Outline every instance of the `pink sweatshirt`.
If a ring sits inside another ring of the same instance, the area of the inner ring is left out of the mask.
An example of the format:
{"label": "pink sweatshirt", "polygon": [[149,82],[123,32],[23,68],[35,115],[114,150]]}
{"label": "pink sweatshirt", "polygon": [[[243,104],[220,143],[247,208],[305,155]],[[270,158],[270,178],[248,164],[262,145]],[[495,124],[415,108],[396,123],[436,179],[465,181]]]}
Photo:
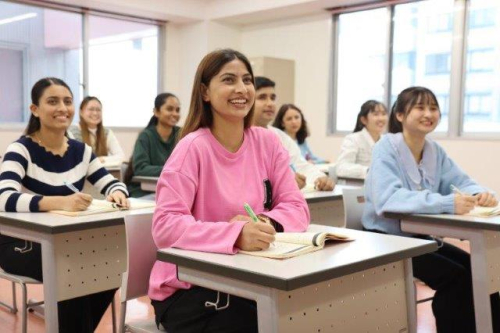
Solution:
{"label": "pink sweatshirt", "polygon": [[[157,205],[153,218],[152,234],[158,248],[166,248],[170,247],[207,252],[234,254],[238,252],[235,243],[245,223],[241,221],[229,223],[230,219],[239,214],[246,215],[243,205],[247,201],[257,215],[263,213],[281,224],[285,231],[296,232],[306,231],[310,218],[308,207],[296,184],[289,162],[289,154],[282,146],[277,136],[269,130],[258,127],[252,127],[244,131],[244,142],[236,153],[229,152],[219,143],[207,128],[202,128],[188,135],[179,142],[163,169],[157,184]],[[189,289],[191,284],[178,281],[175,264],[157,261],[152,270],[150,278],[149,297],[154,300],[163,300],[169,297],[178,289]],[[270,180],[272,188],[272,210],[264,209],[265,195],[264,180]]]}

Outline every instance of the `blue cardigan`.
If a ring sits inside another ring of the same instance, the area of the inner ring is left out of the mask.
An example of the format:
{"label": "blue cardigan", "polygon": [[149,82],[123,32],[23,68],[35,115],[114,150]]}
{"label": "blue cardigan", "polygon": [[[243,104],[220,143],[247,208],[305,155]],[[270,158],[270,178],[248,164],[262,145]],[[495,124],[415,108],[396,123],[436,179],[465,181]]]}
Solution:
{"label": "blue cardigan", "polygon": [[401,133],[385,135],[374,147],[372,158],[372,163],[365,181],[365,193],[366,201],[362,221],[365,229],[376,230],[391,234],[402,235],[410,235],[401,231],[399,220],[385,218],[383,214],[387,212],[433,214],[454,213],[454,195],[450,188],[452,184],[459,188],[463,193],[474,194],[486,191],[459,168],[447,155],[443,148],[430,139],[426,139],[421,162],[417,164]]}

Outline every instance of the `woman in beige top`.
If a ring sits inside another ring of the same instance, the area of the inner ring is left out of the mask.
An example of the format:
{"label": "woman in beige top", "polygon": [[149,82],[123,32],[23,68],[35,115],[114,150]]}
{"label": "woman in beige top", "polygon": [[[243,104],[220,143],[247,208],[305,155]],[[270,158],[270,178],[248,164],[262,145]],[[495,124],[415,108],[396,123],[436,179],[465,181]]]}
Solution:
{"label": "woman in beige top", "polygon": [[372,148],[386,130],[388,119],[388,113],[386,107],[380,102],[373,100],[369,100],[363,104],[357,118],[357,122],[353,133],[346,136],[342,144],[341,152],[336,164],[336,175],[340,177],[365,178],[371,161]]}

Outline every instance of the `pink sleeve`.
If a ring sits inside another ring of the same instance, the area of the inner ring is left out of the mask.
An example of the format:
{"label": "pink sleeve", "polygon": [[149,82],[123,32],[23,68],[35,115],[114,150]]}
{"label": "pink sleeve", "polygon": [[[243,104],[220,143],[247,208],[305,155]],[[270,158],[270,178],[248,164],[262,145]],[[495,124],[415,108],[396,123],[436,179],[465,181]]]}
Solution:
{"label": "pink sleeve", "polygon": [[306,230],[310,223],[310,213],[306,202],[296,183],[293,172],[290,167],[289,154],[278,140],[275,145],[273,168],[270,181],[271,181],[273,194],[273,208],[268,212],[263,213],[278,222],[283,226],[285,232],[302,232]]}
{"label": "pink sleeve", "polygon": [[164,248],[171,247],[206,252],[210,252],[232,254],[238,252],[234,245],[245,223],[246,222],[236,222],[232,223],[224,222],[216,222],[198,221],[192,216],[190,208],[192,207],[196,192],[195,182],[188,177],[178,172],[164,170],[159,179],[157,186],[157,206],[154,212],[152,230],[153,238],[158,248]]}

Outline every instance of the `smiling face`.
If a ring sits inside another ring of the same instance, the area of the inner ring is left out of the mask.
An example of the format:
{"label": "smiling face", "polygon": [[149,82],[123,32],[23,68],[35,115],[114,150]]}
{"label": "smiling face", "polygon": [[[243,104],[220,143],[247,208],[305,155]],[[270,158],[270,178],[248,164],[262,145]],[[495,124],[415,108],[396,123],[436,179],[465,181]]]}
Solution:
{"label": "smiling face", "polygon": [[95,129],[102,121],[102,105],[98,100],[92,99],[84,106],[80,112],[80,116],[85,122],[90,129]]}
{"label": "smiling face", "polygon": [[379,135],[385,132],[388,121],[388,114],[384,106],[378,103],[373,111],[368,113],[366,117],[361,117],[361,121],[368,131],[368,132]]}
{"label": "smiling face", "polygon": [[284,129],[284,131],[290,135],[295,136],[300,129],[302,125],[302,117],[299,111],[296,110],[292,108],[289,108],[285,113],[282,120],[282,125]]}
{"label": "smiling face", "polygon": [[276,112],[276,98],[277,98],[274,87],[263,87],[265,88],[258,89],[256,93],[255,109],[254,114],[254,124],[258,126],[265,127],[275,118]]}
{"label": "smiling face", "polygon": [[218,118],[233,122],[236,121],[243,121],[253,106],[255,97],[255,91],[252,76],[243,62],[239,58],[226,63],[219,72],[210,81],[209,86],[204,88],[203,97],[204,102],[210,103],[214,121]]}
{"label": "smiling face", "polygon": [[396,114],[397,119],[403,124],[403,131],[411,135],[420,136],[424,136],[433,131],[439,123],[440,117],[440,111],[436,102],[430,98],[420,98],[417,102],[405,115],[401,113]]}
{"label": "smiling face", "polygon": [[165,101],[159,110],[154,109],[154,113],[158,120],[158,125],[166,127],[173,127],[177,124],[180,119],[180,103],[178,99],[173,96],[169,96]]}
{"label": "smiling face", "polygon": [[45,89],[38,102],[38,105],[32,104],[30,107],[32,114],[40,120],[41,127],[55,131],[66,131],[72,121],[74,113],[73,97],[71,93],[66,87],[58,85],[51,85]]}

